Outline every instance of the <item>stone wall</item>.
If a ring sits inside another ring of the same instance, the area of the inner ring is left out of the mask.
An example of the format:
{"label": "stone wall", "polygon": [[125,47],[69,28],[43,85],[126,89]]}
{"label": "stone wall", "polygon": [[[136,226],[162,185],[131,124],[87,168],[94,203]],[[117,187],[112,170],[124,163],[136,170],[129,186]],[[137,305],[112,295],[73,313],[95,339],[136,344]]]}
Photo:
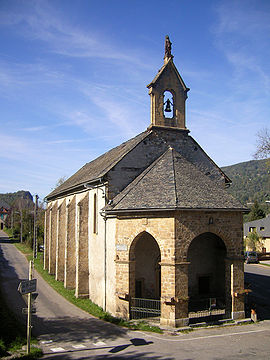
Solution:
{"label": "stone wall", "polygon": [[56,270],[56,249],[57,229],[57,203],[56,203],[52,206],[51,211],[51,224],[50,236],[49,257],[49,270],[48,268],[49,273],[54,275]]}
{"label": "stone wall", "polygon": [[77,241],[78,243],[77,264],[77,268],[76,297],[89,297],[89,269],[88,246],[88,226],[89,204],[89,195],[87,194],[78,204],[78,237]]}
{"label": "stone wall", "polygon": [[44,228],[45,226],[44,233],[44,269],[48,270],[49,268],[49,256],[50,238],[50,233],[51,227],[50,223],[51,215],[50,216],[51,210],[50,212],[51,207],[49,206],[48,206],[45,213],[45,221]]}
{"label": "stone wall", "polygon": [[[227,252],[225,271],[225,281],[227,301],[227,307],[239,318],[244,316],[244,307],[243,298],[234,294],[240,294],[244,286],[244,278],[242,252],[243,247],[242,236],[242,214],[237,212],[178,211],[174,213],[169,212],[165,215],[154,213],[148,215],[148,217],[133,216],[133,218],[118,216],[116,227],[116,315],[129,317],[129,298],[134,296],[135,269],[132,243],[145,232],[153,236],[159,246],[161,255],[161,324],[175,326],[182,326],[188,323],[188,303],[189,299],[188,286],[188,274],[189,263],[187,257],[189,247],[192,241],[201,234],[209,232],[215,234],[224,242]],[[233,264],[233,279],[231,275],[231,268]],[[232,298],[231,286],[234,290]]]}
{"label": "stone wall", "polygon": [[76,197],[74,196],[67,205],[67,231],[66,250],[65,267],[64,286],[69,289],[74,289],[76,285],[76,238],[75,240],[76,232]]}
{"label": "stone wall", "polygon": [[145,232],[150,234],[156,241],[159,247],[161,256],[161,298],[163,302],[168,299],[175,296],[174,277],[168,269],[169,265],[174,263],[174,231],[175,227],[174,223],[174,219],[170,213],[166,215],[160,214],[150,214],[146,217],[134,216],[133,218],[123,217],[119,217],[116,221],[116,315],[129,318],[129,297],[135,295],[135,280],[134,253],[130,251],[133,241],[135,241]]}
{"label": "stone wall", "polygon": [[58,210],[58,231],[57,244],[56,265],[56,280],[63,281],[64,281],[65,261],[65,256],[66,236],[67,232],[66,225],[66,201],[64,198],[64,201],[59,205]]}

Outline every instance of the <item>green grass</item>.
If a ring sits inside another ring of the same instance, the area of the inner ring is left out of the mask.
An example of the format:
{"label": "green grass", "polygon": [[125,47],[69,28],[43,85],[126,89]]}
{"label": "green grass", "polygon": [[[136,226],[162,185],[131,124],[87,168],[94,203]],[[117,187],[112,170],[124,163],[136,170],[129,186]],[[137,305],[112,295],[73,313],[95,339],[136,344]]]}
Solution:
{"label": "green grass", "polygon": [[12,229],[4,227],[3,231],[4,229],[4,232],[6,232],[10,238],[12,238],[13,234],[12,233]]}
{"label": "green grass", "polygon": [[15,244],[16,248],[24,254],[28,255],[32,255],[33,251],[31,248],[24,243],[15,243],[14,246]]}
{"label": "green grass", "polygon": [[[113,316],[107,312],[103,311],[103,309],[97,305],[93,303],[90,299],[82,298],[75,298],[75,290],[70,290],[65,288],[63,282],[55,280],[54,276],[49,274],[46,270],[43,269],[43,253],[38,253],[37,259],[34,260],[34,267],[41,275],[46,282],[60,294],[70,302],[88,313],[102,320],[121,326],[126,327],[133,330],[138,330],[149,331],[159,333],[164,332],[157,326],[150,326],[147,322],[143,321],[136,322],[136,323],[119,318]],[[18,243],[14,245],[27,256],[28,260],[32,260],[32,249],[26,246],[25,244]]]}

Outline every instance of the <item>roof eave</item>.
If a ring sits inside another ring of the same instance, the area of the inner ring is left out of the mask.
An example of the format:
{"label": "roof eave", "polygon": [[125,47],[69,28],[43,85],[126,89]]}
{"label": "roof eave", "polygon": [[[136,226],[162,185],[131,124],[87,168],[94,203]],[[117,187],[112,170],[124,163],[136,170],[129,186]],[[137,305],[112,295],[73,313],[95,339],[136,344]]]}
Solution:
{"label": "roof eave", "polygon": [[249,210],[245,208],[207,208],[203,207],[199,208],[193,208],[181,207],[173,206],[175,207],[157,208],[146,208],[148,209],[143,208],[131,209],[112,209],[108,210],[104,209],[104,212],[107,214],[129,213],[133,213],[136,212],[138,213],[143,212],[141,213],[150,212],[155,212],[174,211],[178,210],[185,211],[203,211],[220,212],[218,211],[226,212],[230,212],[234,211],[246,213],[250,211]]}
{"label": "roof eave", "polygon": [[89,181],[85,181],[81,183],[69,188],[59,192],[51,196],[49,195],[45,197],[45,201],[49,202],[66,196],[72,195],[75,193],[87,190],[84,185],[86,184],[93,185],[99,183],[104,183],[107,181],[103,178],[105,177],[100,177]]}

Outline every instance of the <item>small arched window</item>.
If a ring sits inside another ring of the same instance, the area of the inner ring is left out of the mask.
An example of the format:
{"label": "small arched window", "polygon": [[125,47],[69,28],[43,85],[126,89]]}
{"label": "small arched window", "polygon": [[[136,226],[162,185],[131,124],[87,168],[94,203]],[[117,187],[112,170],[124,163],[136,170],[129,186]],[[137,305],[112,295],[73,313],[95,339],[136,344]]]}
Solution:
{"label": "small arched window", "polygon": [[169,91],[165,91],[163,95],[163,100],[164,98],[163,105],[163,113],[165,118],[173,118],[174,116],[174,107],[173,96],[171,92]]}
{"label": "small arched window", "polygon": [[93,233],[96,234],[97,234],[98,223],[97,204],[97,196],[98,195],[94,194],[93,203]]}

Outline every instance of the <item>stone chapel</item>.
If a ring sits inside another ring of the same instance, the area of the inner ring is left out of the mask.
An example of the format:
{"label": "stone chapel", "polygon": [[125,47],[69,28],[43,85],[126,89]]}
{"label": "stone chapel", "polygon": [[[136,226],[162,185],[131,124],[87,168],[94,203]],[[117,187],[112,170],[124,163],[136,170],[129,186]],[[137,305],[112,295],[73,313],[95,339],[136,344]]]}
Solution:
{"label": "stone chapel", "polygon": [[185,105],[188,90],[174,63],[170,40],[166,36],[164,64],[148,87],[151,100],[151,122],[147,130],[102,155],[85,165],[46,197],[44,267],[68,288],[75,289],[75,296],[88,298],[113,315],[127,319],[159,316],[161,324],[175,327],[187,325],[193,317],[213,315],[236,319],[244,318],[244,287],[242,214],[246,209],[225,190],[232,182],[190,135],[186,125]]}

